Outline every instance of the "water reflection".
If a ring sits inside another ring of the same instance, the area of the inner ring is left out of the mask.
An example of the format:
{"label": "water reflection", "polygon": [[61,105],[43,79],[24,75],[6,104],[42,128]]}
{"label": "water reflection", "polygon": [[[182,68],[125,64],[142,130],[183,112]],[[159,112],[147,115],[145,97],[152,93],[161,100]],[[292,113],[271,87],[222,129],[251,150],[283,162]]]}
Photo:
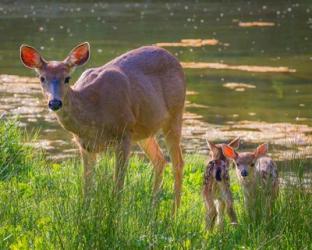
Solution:
{"label": "water reflection", "polygon": [[207,69],[228,70],[235,70],[251,72],[260,73],[295,73],[296,71],[295,69],[291,69],[287,67],[281,66],[275,67],[267,66],[263,66],[243,65],[230,65],[222,63],[218,63],[198,62],[183,62],[181,63],[184,68],[195,69]]}
{"label": "water reflection", "polygon": [[241,27],[271,27],[275,26],[275,23],[271,22],[265,22],[255,21],[253,22],[240,22],[237,24]]}
{"label": "water reflection", "polygon": [[[47,59],[62,60],[74,45],[82,41],[89,41],[91,45],[91,60],[85,68],[79,68],[73,76],[73,82],[88,67],[98,66],[131,49],[144,45],[165,42],[166,48],[184,63],[188,92],[183,134],[184,151],[206,153],[205,137],[218,141],[224,141],[240,134],[245,141],[243,148],[253,148],[257,142],[269,141],[272,145],[272,153],[279,158],[310,156],[311,145],[309,129],[312,125],[311,103],[312,83],[311,69],[312,65],[312,14],[310,1],[305,0],[295,3],[287,1],[277,0],[275,1],[238,1],[228,4],[214,1],[202,3],[155,3],[148,1],[141,3],[101,3],[54,1],[40,1],[30,4],[26,1],[8,1],[0,3],[0,56],[0,74],[22,75],[33,75],[21,65],[18,56],[18,49],[21,43],[29,43],[42,51]],[[21,117],[21,124],[31,130],[40,128],[39,146],[48,149],[50,155],[61,158],[76,154],[75,148],[68,133],[60,129],[53,114],[47,110],[37,79],[0,76],[0,112],[5,111],[10,115],[17,115]]]}
{"label": "water reflection", "polygon": [[[206,137],[213,141],[228,141],[237,136],[241,137],[245,149],[252,148],[257,144],[263,142],[269,142],[272,146],[271,152],[276,159],[289,159],[305,157],[310,157],[312,154],[312,128],[306,125],[302,125],[287,123],[272,123],[252,121],[227,122],[223,125],[210,124],[203,121],[201,116],[197,114],[186,112],[184,116],[183,137],[183,148],[185,152],[207,154]],[[62,129],[57,122],[53,112],[49,111],[42,96],[39,83],[37,78],[8,75],[0,75],[0,92],[5,93],[5,96],[1,96],[0,113],[5,113],[9,116],[15,116],[19,117],[20,125],[26,127],[29,131],[35,127],[40,129],[39,134],[39,138],[32,144],[36,147],[45,149],[54,160],[60,160],[77,155],[77,149],[75,145],[71,140],[70,134]],[[186,109],[193,108],[209,109],[210,107],[186,101]],[[237,87],[254,88],[254,85],[228,83],[228,86]],[[194,91],[188,91],[187,96],[195,96],[199,94]],[[249,114],[252,116],[257,114]]]}
{"label": "water reflection", "polygon": [[195,47],[210,46],[218,45],[219,41],[215,39],[183,39],[179,42],[170,42],[156,43],[155,45],[159,46],[160,47]]}
{"label": "water reflection", "polygon": [[251,84],[242,83],[238,83],[230,82],[231,83],[227,83],[223,84],[223,87],[233,90],[238,91],[245,91],[247,89],[252,89],[256,88],[256,86]]}

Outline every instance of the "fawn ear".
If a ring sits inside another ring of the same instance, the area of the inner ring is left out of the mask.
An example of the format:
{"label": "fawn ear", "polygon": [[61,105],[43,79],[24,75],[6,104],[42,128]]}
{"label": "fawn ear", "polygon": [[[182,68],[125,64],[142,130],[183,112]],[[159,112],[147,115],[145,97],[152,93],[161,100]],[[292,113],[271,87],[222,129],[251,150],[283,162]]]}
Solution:
{"label": "fawn ear", "polygon": [[227,158],[235,160],[238,156],[238,155],[232,147],[225,144],[223,144],[222,147],[222,151],[225,157],[227,157]]}
{"label": "fawn ear", "polygon": [[212,153],[213,155],[217,156],[219,154],[219,150],[214,143],[211,142],[207,140],[206,139],[207,145],[209,149]]}
{"label": "fawn ear", "polygon": [[26,67],[33,69],[38,69],[42,68],[45,63],[46,63],[44,59],[42,58],[40,54],[37,50],[30,46],[22,44],[20,48],[20,56],[21,60]]}
{"label": "fawn ear", "polygon": [[80,66],[86,63],[88,60],[90,56],[90,46],[88,42],[85,42],[78,45],[70,52],[68,56],[65,60],[65,63],[72,67],[76,66]]}
{"label": "fawn ear", "polygon": [[256,159],[257,158],[258,158],[263,156],[267,154],[268,150],[268,144],[260,144],[262,145],[258,146],[254,154]]}
{"label": "fawn ear", "polygon": [[233,148],[238,149],[240,145],[240,137],[238,137],[234,139],[227,145]]}

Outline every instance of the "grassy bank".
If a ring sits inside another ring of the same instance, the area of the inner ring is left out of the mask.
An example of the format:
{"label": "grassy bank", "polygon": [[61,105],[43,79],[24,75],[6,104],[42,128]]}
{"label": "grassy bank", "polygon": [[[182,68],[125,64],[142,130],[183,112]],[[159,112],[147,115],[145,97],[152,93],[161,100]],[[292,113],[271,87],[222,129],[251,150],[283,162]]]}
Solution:
{"label": "grassy bank", "polygon": [[[277,249],[312,249],[311,217],[312,209],[311,185],[309,193],[300,183],[290,183],[281,191],[272,219],[253,221],[246,217],[242,208],[242,198],[240,189],[233,174],[232,178],[235,206],[239,219],[239,225],[236,229],[227,224],[223,232],[206,233],[204,227],[204,206],[200,195],[205,159],[201,156],[187,155],[186,160],[182,206],[176,218],[171,217],[172,193],[172,176],[169,166],[166,170],[164,180],[164,189],[157,209],[153,209],[151,205],[152,170],[149,162],[134,155],[131,158],[126,184],[121,204],[117,203],[112,195],[112,177],[114,160],[108,156],[104,157],[97,166],[96,184],[92,194],[92,199],[89,205],[84,204],[82,196],[81,175],[81,164],[77,161],[70,161],[60,164],[48,162],[41,153],[23,144],[24,137],[13,122],[0,122],[0,249],[165,249]],[[288,167],[296,170],[298,177],[302,175],[302,162],[292,162]]]}

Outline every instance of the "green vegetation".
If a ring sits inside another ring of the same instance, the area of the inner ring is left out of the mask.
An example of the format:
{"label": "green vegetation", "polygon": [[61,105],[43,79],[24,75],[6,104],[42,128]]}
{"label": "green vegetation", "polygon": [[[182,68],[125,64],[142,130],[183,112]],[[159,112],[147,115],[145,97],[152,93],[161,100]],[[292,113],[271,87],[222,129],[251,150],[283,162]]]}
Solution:
{"label": "green vegetation", "polygon": [[163,194],[161,194],[159,207],[153,209],[151,205],[152,170],[148,162],[134,155],[131,159],[124,192],[119,205],[112,195],[112,178],[114,158],[107,156],[103,157],[97,168],[95,187],[91,195],[91,200],[89,204],[83,202],[81,180],[81,169],[79,161],[70,161],[60,164],[52,163],[46,160],[41,153],[23,144],[23,134],[16,126],[14,122],[1,122],[0,123],[0,234],[0,249],[165,249],[277,249],[312,249],[311,219],[312,203],[311,187],[303,186],[301,177],[304,164],[292,163],[298,173],[298,183],[289,184],[282,189],[274,211],[274,216],[269,219],[250,220],[243,212],[241,191],[233,175],[232,179],[235,204],[239,219],[239,227],[233,228],[228,223],[223,232],[206,233],[204,226],[204,208],[200,193],[205,159],[201,156],[187,155],[186,159],[183,200],[182,206],[176,218],[171,217],[172,193],[172,178],[170,168],[166,169]]}

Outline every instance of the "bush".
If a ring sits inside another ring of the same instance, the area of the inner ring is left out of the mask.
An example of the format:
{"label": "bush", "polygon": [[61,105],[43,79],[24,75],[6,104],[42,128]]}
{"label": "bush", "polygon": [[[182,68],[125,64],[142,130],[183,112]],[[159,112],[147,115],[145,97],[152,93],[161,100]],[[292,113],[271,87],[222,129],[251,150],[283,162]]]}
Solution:
{"label": "bush", "polygon": [[22,133],[20,129],[17,126],[15,121],[6,121],[0,120],[0,180],[8,180],[14,177],[19,177],[19,178],[28,174],[31,168],[34,155],[34,150],[30,146],[26,146],[23,142]]}

